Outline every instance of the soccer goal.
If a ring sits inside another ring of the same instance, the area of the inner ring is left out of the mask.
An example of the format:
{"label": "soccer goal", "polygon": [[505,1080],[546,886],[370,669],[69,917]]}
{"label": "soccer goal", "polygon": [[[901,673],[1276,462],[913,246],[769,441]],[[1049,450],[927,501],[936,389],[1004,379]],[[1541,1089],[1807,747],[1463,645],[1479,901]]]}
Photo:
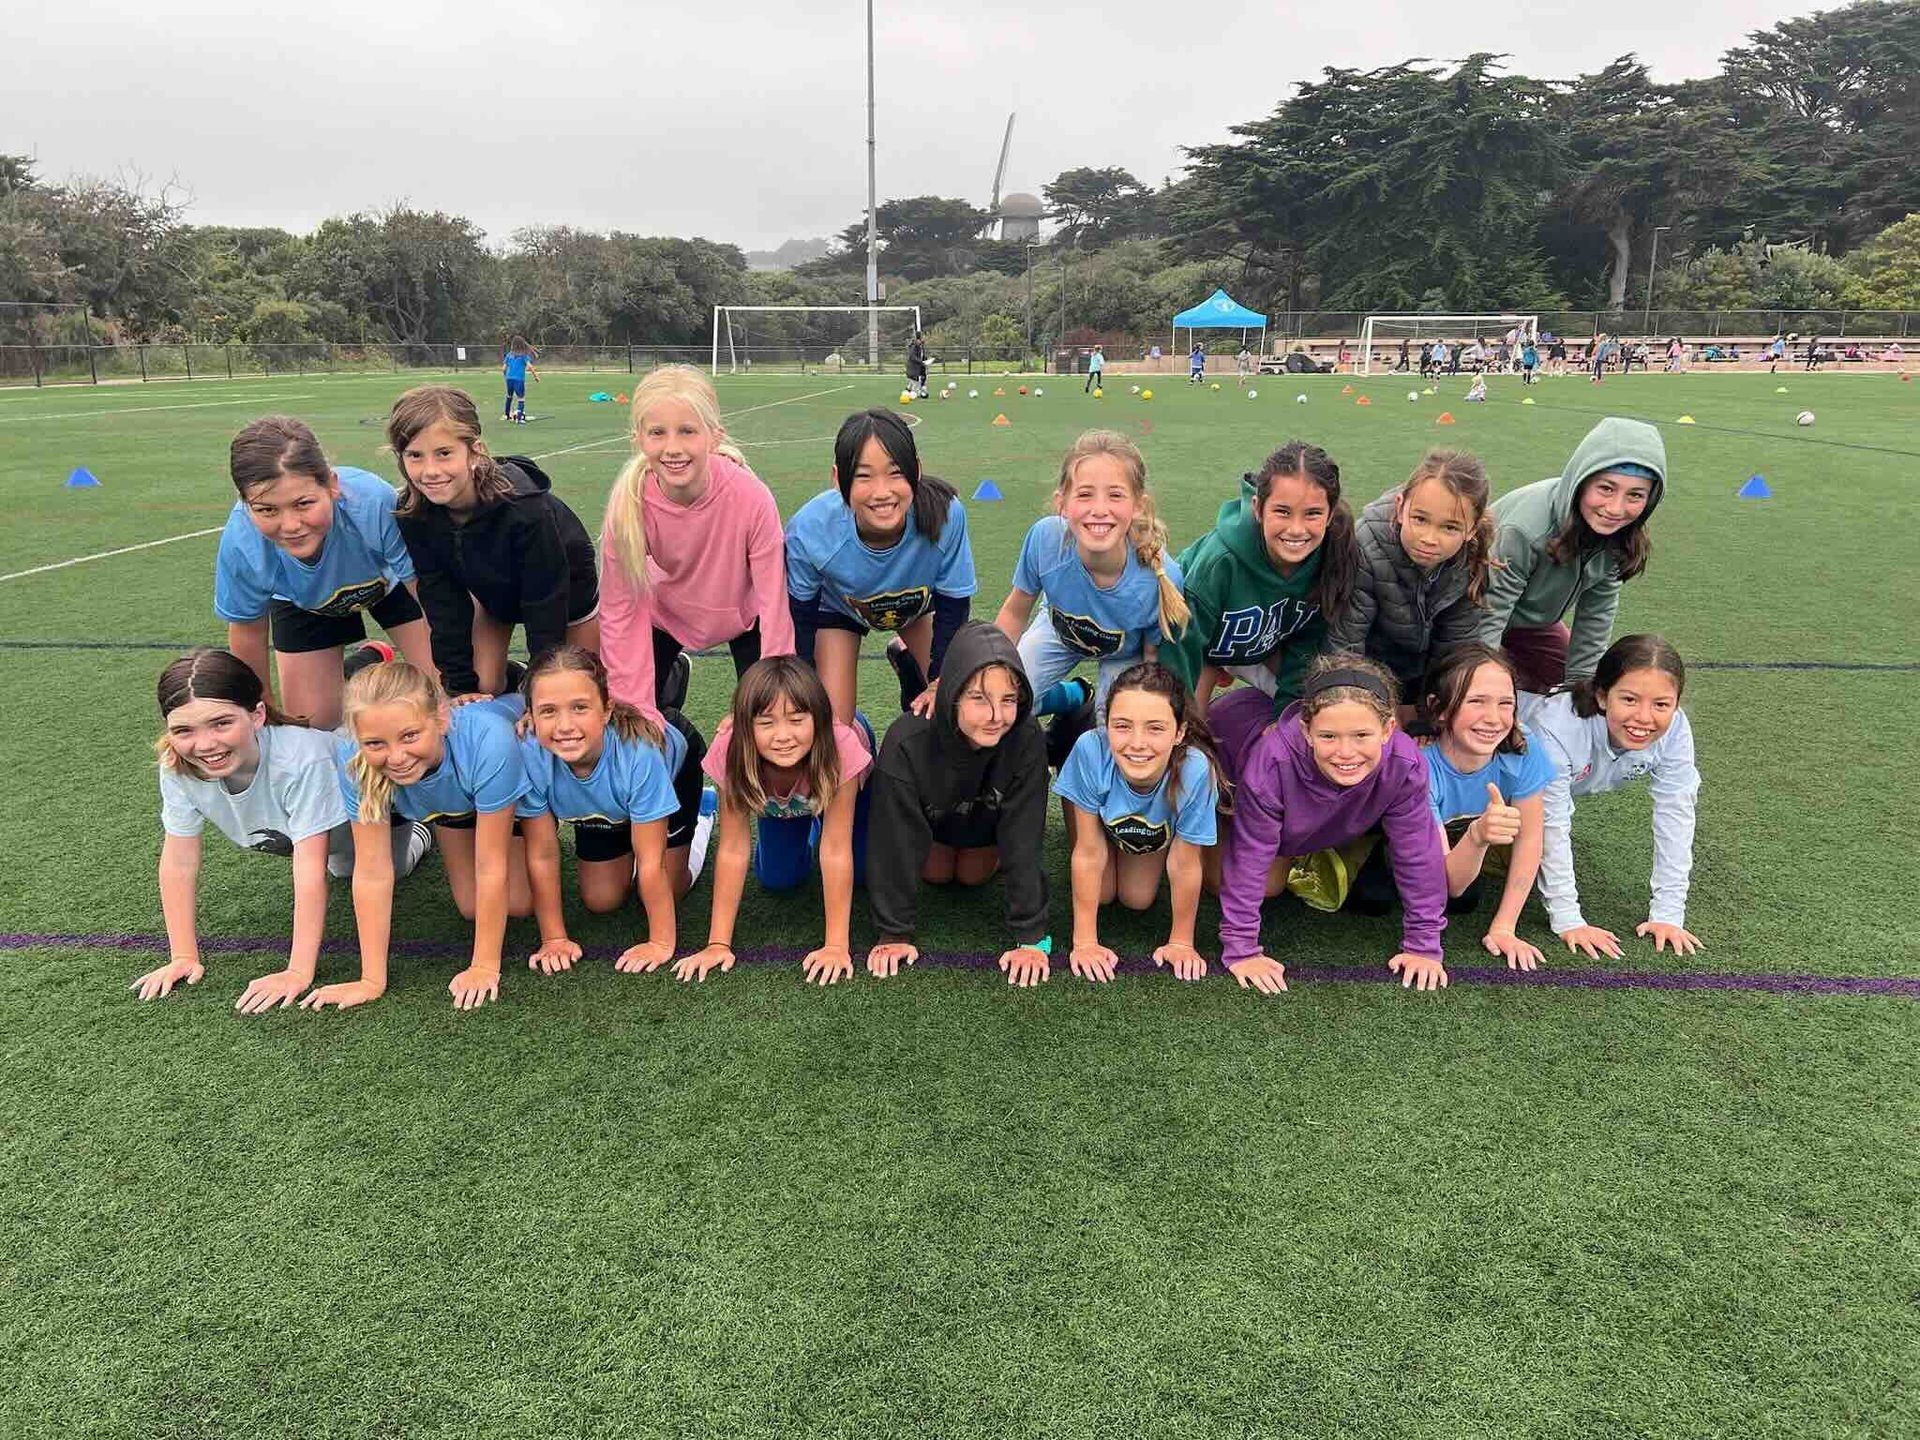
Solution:
{"label": "soccer goal", "polygon": [[756,365],[820,365],[830,369],[869,367],[869,318],[878,337],[879,363],[883,369],[891,357],[901,357],[911,336],[922,328],[920,306],[825,306],[791,305],[743,306],[716,305],[713,312],[711,373],[739,373]]}
{"label": "soccer goal", "polygon": [[1402,314],[1368,315],[1362,325],[1356,371],[1363,375],[1390,372],[1397,368],[1399,346],[1403,340],[1409,345],[1409,368],[1417,371],[1419,347],[1442,339],[1452,346],[1471,345],[1476,339],[1494,347],[1511,335],[1538,340],[1538,315],[1504,312],[1460,315]]}

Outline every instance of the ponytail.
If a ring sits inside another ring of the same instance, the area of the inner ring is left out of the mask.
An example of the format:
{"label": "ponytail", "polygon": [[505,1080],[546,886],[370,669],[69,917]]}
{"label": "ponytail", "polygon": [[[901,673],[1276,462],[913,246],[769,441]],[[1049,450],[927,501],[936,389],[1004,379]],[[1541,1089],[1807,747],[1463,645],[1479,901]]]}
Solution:
{"label": "ponytail", "polygon": [[1169,533],[1164,521],[1159,517],[1151,494],[1143,491],[1139,497],[1140,508],[1131,528],[1130,536],[1139,562],[1152,571],[1157,581],[1159,630],[1168,641],[1177,641],[1186,629],[1191,617],[1190,609],[1179,587],[1166,572],[1164,561]]}
{"label": "ponytail", "polygon": [[348,681],[344,693],[343,726],[356,743],[345,768],[361,794],[356,821],[369,824],[384,822],[390,815],[395,787],[386,773],[371,763],[358,745],[354,722],[359,712],[379,705],[408,704],[433,721],[439,716],[448,701],[436,678],[401,659],[366,667]]}
{"label": "ponytail", "polygon": [[603,519],[601,545],[605,560],[618,567],[631,584],[643,587],[646,583],[646,542],[644,508],[644,486],[647,464],[645,455],[637,451],[622,468],[610,491]]}

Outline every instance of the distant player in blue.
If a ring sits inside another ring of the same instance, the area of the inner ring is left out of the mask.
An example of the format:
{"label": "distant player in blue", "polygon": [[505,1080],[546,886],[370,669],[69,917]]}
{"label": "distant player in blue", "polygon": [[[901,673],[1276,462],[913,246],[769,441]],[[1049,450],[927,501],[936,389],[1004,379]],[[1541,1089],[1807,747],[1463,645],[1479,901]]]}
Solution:
{"label": "distant player in blue", "polygon": [[1189,384],[1201,382],[1204,378],[1207,358],[1203,343],[1196,340],[1190,353],[1189,360],[1190,367]]}
{"label": "distant player in blue", "polygon": [[1523,339],[1520,355],[1520,362],[1524,385],[1532,385],[1535,381],[1539,364],[1539,355],[1536,340],[1530,335]]}
{"label": "distant player in blue", "polygon": [[[515,727],[522,708],[518,695],[451,707],[434,677],[401,660],[367,667],[348,682],[345,709],[348,736],[337,752],[341,794],[353,826],[353,896],[361,956],[360,979],[314,990],[303,999],[302,1008],[349,1007],[375,1000],[386,991],[393,877],[389,821],[394,813],[433,826],[456,907],[474,925],[471,963],[448,985],[457,1009],[467,1010],[498,999],[503,942],[509,913],[522,917],[534,911],[522,841],[516,837],[515,806],[531,788]],[[557,913],[538,913],[542,937],[565,932]]]}
{"label": "distant player in blue", "polygon": [[903,710],[931,687],[952,636],[967,619],[977,585],[964,508],[949,484],[922,471],[911,430],[898,415],[880,408],[849,415],[835,439],[833,475],[838,489],[814,496],[791,518],[786,529],[786,572],[797,654],[813,663],[829,693],[836,723],[850,725],[856,706],[858,657],[861,639],[871,630],[898,632],[887,653],[900,677]]}
{"label": "distant player in blue", "polygon": [[1177,638],[1189,620],[1178,567],[1165,555],[1167,533],[1148,491],[1145,457],[1130,439],[1111,430],[1082,433],[1064,457],[1054,493],[1054,514],[1037,521],[1026,535],[1009,593],[994,622],[1017,645],[1039,716],[1082,710],[1090,691],[1084,682],[1067,683],[1067,677],[1085,659],[1098,664],[1098,681],[1091,691],[1099,705],[1119,672],[1142,659],[1154,660],[1161,637]]}
{"label": "distant player in blue", "polygon": [[1080,735],[1052,787],[1062,800],[1072,847],[1073,933],[1070,967],[1077,976],[1103,982],[1111,979],[1119,958],[1098,940],[1098,907],[1117,898],[1130,910],[1145,910],[1154,903],[1164,874],[1172,893],[1172,921],[1168,941],[1153,952],[1155,965],[1170,965],[1178,979],[1199,979],[1207,965],[1194,943],[1204,852],[1218,841],[1216,814],[1224,786],[1204,717],[1192,710],[1184,684],[1167,668],[1148,662],[1130,667],[1117,679],[1110,695],[1105,728]]}
{"label": "distant player in blue", "polygon": [[239,432],[230,447],[230,473],[239,496],[222,531],[216,562],[214,611],[228,626],[228,650],[248,663],[273,699],[269,644],[279,666],[279,708],[320,729],[340,724],[344,649],[367,638],[362,612],[371,613],[410,662],[432,670],[430,634],[417,594],[414,567],[394,516],[397,495],[387,483],[367,471],[330,466],[313,432],[299,420],[276,416],[254,421]]}
{"label": "distant player in blue", "polygon": [[[675,900],[689,889],[699,864],[689,858],[701,816],[701,760],[707,747],[696,729],[669,707],[664,728],[630,705],[612,701],[600,658],[578,647],[562,646],[543,652],[529,668],[525,683],[531,733],[521,741],[530,787],[517,806],[526,845],[529,881],[535,910],[562,914],[558,822],[572,824],[582,900],[590,912],[607,913],[621,909],[638,886],[647,915],[648,939],[623,951],[614,968],[625,973],[652,971],[673,957],[676,937]],[[563,929],[547,935],[529,963],[548,975],[569,969],[582,952]]]}
{"label": "distant player in blue", "polygon": [[503,356],[502,371],[505,381],[506,394],[503,418],[516,423],[526,423],[525,404],[526,383],[530,374],[536,384],[539,380],[538,369],[531,364],[533,351],[524,337],[515,333],[511,338]]}

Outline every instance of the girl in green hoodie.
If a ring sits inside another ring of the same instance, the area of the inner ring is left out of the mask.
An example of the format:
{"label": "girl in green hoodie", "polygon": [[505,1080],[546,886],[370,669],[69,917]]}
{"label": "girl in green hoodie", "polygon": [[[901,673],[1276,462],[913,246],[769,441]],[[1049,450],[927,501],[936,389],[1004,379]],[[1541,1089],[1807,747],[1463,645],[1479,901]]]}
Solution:
{"label": "girl in green hoodie", "polygon": [[1269,456],[1257,473],[1243,477],[1240,497],[1221,506],[1215,529],[1187,548],[1178,559],[1191,620],[1178,641],[1162,644],[1158,657],[1190,687],[1197,710],[1204,715],[1213,690],[1229,677],[1242,679],[1274,697],[1276,710],[1298,698],[1308,665],[1324,647],[1329,619],[1342,615],[1353,589],[1358,562],[1353,514],[1342,499],[1339,466],[1321,448],[1293,439]]}

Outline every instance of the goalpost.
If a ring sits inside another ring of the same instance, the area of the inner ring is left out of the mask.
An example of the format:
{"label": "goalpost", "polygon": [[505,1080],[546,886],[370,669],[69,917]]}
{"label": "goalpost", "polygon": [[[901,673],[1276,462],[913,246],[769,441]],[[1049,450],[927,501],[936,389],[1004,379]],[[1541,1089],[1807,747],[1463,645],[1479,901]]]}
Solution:
{"label": "goalpost", "polygon": [[1397,344],[1404,339],[1410,343],[1410,368],[1417,367],[1417,346],[1436,340],[1445,340],[1451,345],[1465,345],[1476,339],[1500,341],[1517,328],[1523,338],[1538,339],[1538,315],[1505,312],[1461,315],[1397,314],[1368,315],[1362,324],[1356,373],[1367,375],[1378,373],[1374,366],[1374,346],[1377,340],[1391,346],[1393,353],[1384,359],[1384,369],[1391,371],[1397,363]]}
{"label": "goalpost", "polygon": [[[916,332],[922,328],[920,306],[911,306],[715,305],[713,315],[711,374],[721,373],[723,338],[725,348],[727,373],[737,373],[743,363],[751,366],[751,358],[739,355],[747,342],[736,334],[734,317],[755,314],[772,314],[796,317],[842,315],[862,317],[856,325],[849,326],[845,338],[827,343],[846,346],[858,340],[860,351],[864,354],[867,317],[894,314],[911,317],[911,329]],[[804,344],[783,336],[779,344]]]}

